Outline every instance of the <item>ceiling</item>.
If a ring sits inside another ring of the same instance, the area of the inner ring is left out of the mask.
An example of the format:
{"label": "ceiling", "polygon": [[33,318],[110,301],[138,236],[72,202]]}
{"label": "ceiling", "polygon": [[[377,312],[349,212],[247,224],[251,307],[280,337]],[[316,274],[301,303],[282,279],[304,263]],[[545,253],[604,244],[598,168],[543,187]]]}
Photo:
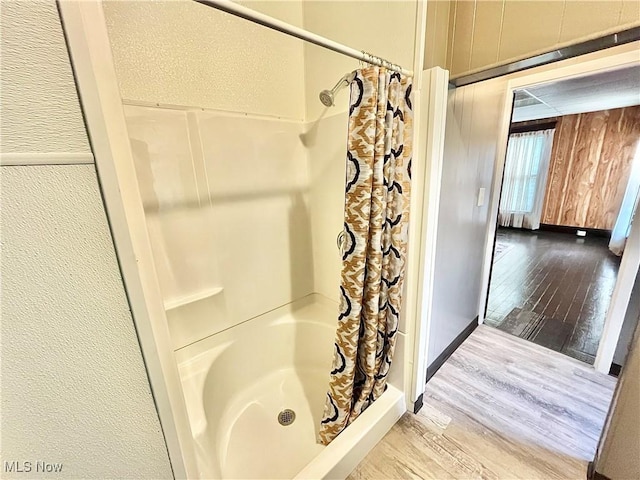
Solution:
{"label": "ceiling", "polygon": [[512,122],[525,121],[616,108],[626,107],[640,104],[640,65],[636,66],[544,84],[516,91],[513,116]]}

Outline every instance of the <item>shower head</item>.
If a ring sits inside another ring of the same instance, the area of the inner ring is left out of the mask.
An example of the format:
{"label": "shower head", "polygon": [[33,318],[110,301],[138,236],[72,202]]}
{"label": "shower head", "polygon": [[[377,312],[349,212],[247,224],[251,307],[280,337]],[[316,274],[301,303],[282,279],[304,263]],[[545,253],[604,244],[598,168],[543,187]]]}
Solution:
{"label": "shower head", "polygon": [[327,107],[330,107],[334,105],[334,94],[333,90],[324,90],[320,92],[319,97],[321,103]]}
{"label": "shower head", "polygon": [[327,107],[333,106],[336,92],[341,88],[351,83],[355,77],[355,72],[351,72],[343,76],[335,86],[330,90],[322,90],[319,95],[320,102]]}

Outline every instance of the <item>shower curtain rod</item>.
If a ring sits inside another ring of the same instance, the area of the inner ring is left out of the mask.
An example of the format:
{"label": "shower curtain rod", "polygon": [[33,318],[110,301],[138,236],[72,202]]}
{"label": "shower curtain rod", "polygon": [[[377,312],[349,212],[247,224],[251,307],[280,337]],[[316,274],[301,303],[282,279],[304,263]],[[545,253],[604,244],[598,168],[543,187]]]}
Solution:
{"label": "shower curtain rod", "polygon": [[405,69],[400,66],[366,52],[360,51],[303,29],[266,15],[228,0],[193,0],[199,3],[222,11],[280,32],[362,61],[374,65],[384,67],[390,70],[398,72],[410,77],[413,77],[413,71]]}

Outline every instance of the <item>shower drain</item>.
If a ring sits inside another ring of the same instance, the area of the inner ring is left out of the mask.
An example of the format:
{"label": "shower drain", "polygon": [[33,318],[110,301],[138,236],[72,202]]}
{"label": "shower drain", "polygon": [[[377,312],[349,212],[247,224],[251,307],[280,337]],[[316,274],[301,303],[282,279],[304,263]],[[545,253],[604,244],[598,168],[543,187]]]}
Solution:
{"label": "shower drain", "polygon": [[290,409],[285,409],[278,414],[278,421],[281,425],[286,426],[290,425],[295,421],[296,415],[294,411]]}

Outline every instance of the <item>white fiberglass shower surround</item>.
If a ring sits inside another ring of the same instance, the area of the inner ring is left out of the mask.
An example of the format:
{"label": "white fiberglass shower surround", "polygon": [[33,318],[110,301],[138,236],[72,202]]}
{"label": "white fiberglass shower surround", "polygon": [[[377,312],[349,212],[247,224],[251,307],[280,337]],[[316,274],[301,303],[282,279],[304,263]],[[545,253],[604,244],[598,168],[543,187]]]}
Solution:
{"label": "white fiberglass shower surround", "polygon": [[[338,308],[334,293],[321,294],[314,290],[313,240],[311,232],[308,156],[299,139],[304,130],[298,122],[215,112],[125,105],[124,110],[154,258],[188,413],[200,478],[293,478],[316,457],[322,462],[302,477],[315,479],[317,468],[327,468],[356,445],[337,442],[327,460],[324,447],[316,443],[332,360]],[[390,426],[403,411],[402,393],[391,385],[377,409]],[[341,218],[336,209],[323,212],[339,233]],[[280,413],[293,411],[294,423],[278,422]],[[328,243],[327,254],[340,258],[335,241]],[[341,182],[336,178],[335,192],[340,201]],[[333,122],[344,127],[345,118],[341,114]],[[320,145],[332,141],[325,137]]]}
{"label": "white fiberglass shower surround", "polygon": [[[341,257],[335,242],[343,221],[348,94],[336,93],[334,110],[323,107],[317,95],[347,72],[358,68],[358,63],[279,33],[193,2],[120,2],[103,3],[61,2],[60,8],[121,265],[169,452],[176,477],[203,478],[343,478],[418,397],[424,376],[424,348],[426,325],[412,323],[420,314],[421,271],[428,260],[417,250],[425,245],[421,225],[426,217],[422,184],[427,171],[418,149],[427,145],[426,133],[414,137],[411,255],[397,349],[386,392],[328,446],[315,443],[329,380],[337,320]],[[381,60],[228,2],[215,3],[322,46],[378,64]],[[416,3],[405,9],[411,52],[392,59],[420,68],[422,36],[424,5]],[[303,24],[302,2],[256,3],[294,24]],[[416,130],[420,105],[420,82],[414,81]],[[220,43],[201,50],[215,25]],[[309,76],[327,57],[329,74]],[[438,79],[442,98],[446,90],[446,75]]]}

